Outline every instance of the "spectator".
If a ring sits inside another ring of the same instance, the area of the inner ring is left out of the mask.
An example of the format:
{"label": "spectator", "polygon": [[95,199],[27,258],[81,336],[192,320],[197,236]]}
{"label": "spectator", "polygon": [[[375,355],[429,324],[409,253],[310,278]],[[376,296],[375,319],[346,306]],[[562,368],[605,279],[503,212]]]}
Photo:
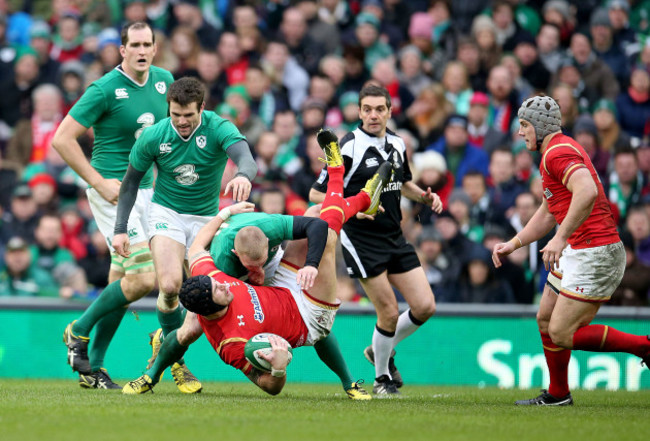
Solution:
{"label": "spectator", "polygon": [[20,237],[16,236],[9,240],[4,255],[4,259],[6,267],[0,272],[0,296],[33,296],[54,297],[58,297],[58,288],[53,278],[45,271],[40,269],[32,264],[32,259],[27,242]]}
{"label": "spectator", "polygon": [[54,84],[57,80],[60,63],[50,56],[51,40],[51,30],[49,25],[43,21],[34,21],[30,28],[30,46],[38,53],[39,65],[39,75],[38,84],[50,83]]}
{"label": "spectator", "polygon": [[[227,79],[229,85],[235,85],[245,81],[245,73],[249,63],[248,58],[243,54],[237,33],[229,32],[222,33],[217,46],[217,51],[222,60]],[[271,46],[270,42],[267,48],[267,52]]]}
{"label": "spectator", "polygon": [[634,241],[634,250],[637,258],[645,265],[650,265],[650,217],[643,207],[631,207],[625,223],[626,230],[631,234]]}
{"label": "spectator", "polygon": [[300,140],[300,128],[297,121],[296,115],[290,110],[279,112],[275,115],[273,127],[273,132],[278,135],[280,142],[280,146],[275,158],[275,163],[288,175],[292,175],[301,167],[300,159],[296,153]]}
{"label": "spectator", "polygon": [[475,245],[467,257],[461,273],[457,301],[464,303],[514,303],[514,296],[510,287],[505,281],[495,278],[491,261],[490,252],[481,245]]}
{"label": "spectator", "polygon": [[262,184],[266,181],[274,181],[279,179],[284,180],[287,176],[275,161],[280,144],[280,140],[277,134],[269,131],[265,131],[259,136],[259,140],[254,146],[255,157],[258,169],[257,176],[254,183],[258,185]]}
{"label": "spectator", "polygon": [[400,84],[406,87],[413,96],[417,96],[422,90],[428,87],[432,84],[432,79],[423,72],[423,60],[422,53],[419,48],[414,45],[408,45],[401,49],[398,54],[399,66],[398,77]]}
{"label": "spectator", "polygon": [[302,104],[307,95],[307,91],[309,83],[309,76],[306,72],[290,54],[286,44],[278,40],[274,41],[269,41],[261,61],[262,65],[269,74],[273,87],[277,90],[282,87],[286,88],[291,109],[295,111],[299,111]]}
{"label": "spectator", "polygon": [[295,6],[302,14],[305,20],[307,37],[321,47],[322,47],[325,54],[331,54],[337,51],[340,46],[341,38],[339,27],[334,24],[323,19],[319,13],[319,3],[315,0],[302,0]]}
{"label": "spectator", "polygon": [[104,237],[93,222],[88,228],[89,234],[89,242],[86,256],[79,260],[79,265],[84,269],[87,280],[90,285],[98,289],[104,289],[108,284],[108,277],[111,261],[111,253]]}
{"label": "spectator", "polygon": [[579,114],[579,107],[574,95],[572,88],[568,84],[560,83],[551,89],[551,97],[557,102],[560,107],[562,117],[561,126],[564,131],[570,134],[573,134],[573,126]]}
{"label": "spectator", "polygon": [[34,235],[35,240],[35,244],[30,246],[30,250],[34,264],[38,268],[47,272],[52,276],[56,267],[65,262],[75,263],[74,257],[67,249],[63,248],[59,245],[62,239],[62,228],[61,221],[56,215],[50,214],[45,214],[40,219]]}
{"label": "spectator", "polygon": [[97,44],[97,70],[103,75],[115,68],[120,63],[122,58],[120,52],[121,40],[119,32],[113,28],[107,28],[98,33]]}
{"label": "spectator", "polygon": [[417,241],[419,256],[428,281],[432,289],[435,290],[437,302],[448,303],[457,292],[457,285],[458,281],[452,276],[450,269],[453,264],[445,252],[444,242],[441,233],[431,226],[422,229]]}
{"label": "spectator", "polygon": [[198,55],[201,48],[199,40],[193,29],[187,26],[180,25],[174,29],[170,37],[171,45],[171,50],[178,60],[179,64],[173,73],[176,79],[185,76],[198,76],[197,66],[198,60]]}
{"label": "spectator", "polygon": [[640,202],[644,181],[643,176],[639,170],[638,163],[635,150],[628,148],[624,148],[614,152],[614,167],[613,171],[610,175],[608,197],[609,201],[615,205],[618,209],[620,218],[619,225],[624,223],[629,209]]}
{"label": "spectator", "polygon": [[493,67],[497,65],[501,55],[501,46],[497,40],[497,29],[492,19],[485,15],[478,15],[474,20],[472,26],[472,35],[478,47],[481,67],[483,71],[490,71]]}
{"label": "spectator", "polygon": [[305,137],[306,153],[306,157],[303,161],[302,167],[295,173],[290,181],[291,189],[305,201],[309,201],[309,192],[319,175],[323,167],[324,154],[317,141],[316,132],[311,132]]}
{"label": "spectator", "polygon": [[631,56],[635,50],[634,46],[637,41],[636,34],[634,30],[630,28],[629,17],[630,7],[627,0],[610,0],[608,6],[608,14],[614,35],[614,44],[615,44],[621,47],[627,56]]}
{"label": "spectator", "polygon": [[319,72],[323,74],[329,78],[335,86],[336,90],[339,95],[345,92],[344,87],[344,82],[346,75],[345,71],[346,67],[343,57],[338,55],[331,54],[326,56],[320,61],[319,68]]}
{"label": "spectator", "polygon": [[37,173],[28,180],[29,189],[30,187],[33,199],[39,211],[44,212],[42,213],[54,212],[58,206],[59,200],[57,192],[57,184],[54,178],[50,175],[46,173]]}
{"label": "spectator", "polygon": [[560,49],[560,29],[555,25],[551,23],[543,23],[536,37],[536,42],[540,60],[549,72],[556,72],[558,69],[561,61],[564,56]]}
{"label": "spectator", "polygon": [[74,60],[80,60],[83,52],[81,29],[81,18],[77,13],[70,11],[66,11],[59,19],[56,26],[57,31],[52,39],[52,46],[50,52],[50,56],[55,60],[61,63]]}
{"label": "spectator", "polygon": [[332,127],[339,125],[341,121],[340,117],[340,113],[337,108],[337,102],[336,89],[334,84],[329,77],[319,74],[311,76],[309,91],[309,98],[316,99],[324,103],[326,107],[325,122],[325,126]]}
{"label": "spectator", "polygon": [[542,10],[542,16],[543,22],[555,25],[560,31],[560,37],[561,45],[564,47],[568,46],[570,38],[574,31],[575,25],[575,18],[572,13],[569,3],[565,0],[549,0],[544,3]]}
{"label": "spectator", "polygon": [[292,57],[311,75],[317,72],[320,59],[326,54],[322,45],[313,39],[307,32],[307,23],[304,15],[301,9],[296,7],[290,7],[284,11],[282,20],[279,31],[278,37],[283,40],[286,44]]}
{"label": "spectator", "polygon": [[604,98],[597,101],[591,110],[598,132],[603,150],[611,153],[615,150],[629,147],[632,139],[623,131],[617,120],[617,111],[614,103],[610,100]]}
{"label": "spectator", "polygon": [[236,124],[240,131],[246,138],[250,145],[255,145],[259,139],[260,135],[266,128],[264,122],[256,115],[251,112],[250,105],[250,97],[244,85],[239,83],[239,85],[231,86],[226,89],[224,93],[224,98],[225,102],[234,108],[237,112]]}
{"label": "spectator", "polygon": [[521,28],[519,24],[515,21],[515,13],[513,3],[507,0],[494,0],[492,7],[492,18],[496,27],[497,44],[506,52],[512,52],[519,43],[523,40],[532,38],[532,35],[526,30]]}
{"label": "spectator", "polygon": [[589,156],[593,165],[599,176],[599,177],[605,188],[608,188],[608,170],[610,159],[610,153],[603,151],[600,145],[598,130],[594,121],[590,115],[586,114],[578,118],[573,130],[573,137],[585,150]]}
{"label": "spectator", "polygon": [[470,213],[471,201],[468,195],[464,192],[462,188],[455,188],[451,193],[448,199],[448,211],[455,219],[461,233],[474,243],[480,243],[483,238],[483,224],[471,223]]}
{"label": "spectator", "polygon": [[621,239],[626,251],[626,265],[623,277],[619,286],[614,292],[608,304],[614,306],[648,306],[648,295],[650,288],[650,266],[643,263],[636,256],[634,250],[634,240],[632,236],[629,232],[625,231],[620,233]]}
{"label": "spectator", "polygon": [[643,137],[650,134],[650,74],[645,69],[635,68],[630,75],[630,84],[626,91],[620,94],[616,100],[616,106],[622,130],[632,137],[636,138],[635,145],[638,145]]}
{"label": "spectator", "polygon": [[9,141],[5,157],[9,161],[23,168],[29,163],[45,162],[50,154],[52,138],[62,119],[62,95],[58,88],[51,84],[44,84],[34,89],[32,96],[34,111],[32,118],[23,118],[16,123],[14,134]]}
{"label": "spectator", "polygon": [[[86,275],[83,269],[75,263],[69,262],[64,262],[57,266],[53,271],[53,276],[59,287],[59,296],[66,299],[75,298],[84,298],[89,296],[89,289]],[[92,297],[96,296],[97,292],[93,290]]]}
{"label": "spectator", "polygon": [[488,157],[486,153],[479,148],[469,143],[467,129],[467,118],[457,114],[453,114],[448,117],[445,125],[444,136],[439,140],[433,144],[427,147],[427,150],[433,150],[442,154],[446,161],[448,168],[455,177],[455,186],[460,186],[464,175],[468,172],[476,170],[487,176],[488,172]]}
{"label": "spectator", "polygon": [[579,72],[587,90],[592,91],[592,95],[587,97],[590,103],[594,102],[600,97],[611,99],[615,99],[620,89],[619,85],[614,74],[607,64],[596,56],[593,50],[588,36],[581,33],[575,33],[571,38],[570,50],[571,60],[575,65]]}
{"label": "spectator", "polygon": [[33,198],[31,190],[27,184],[21,183],[14,188],[10,205],[10,210],[3,215],[3,230],[7,231],[10,236],[17,236],[28,242],[34,241],[34,235],[40,216],[36,203]]}
{"label": "spectator", "polygon": [[345,78],[342,85],[342,89],[345,91],[354,91],[358,93],[369,78],[369,71],[365,66],[364,62],[365,56],[365,52],[364,48],[358,45],[346,45],[343,50],[343,54]]}
{"label": "spectator", "polygon": [[[205,19],[199,6],[199,0],[181,0],[173,2],[173,14],[176,21],[176,26],[182,26],[190,28],[197,37],[201,47],[209,49],[215,48],[218,43],[218,38],[219,32],[209,23]],[[143,18],[129,20],[136,21],[142,20],[147,21]]]}
{"label": "spectator", "polygon": [[525,187],[515,179],[515,165],[514,156],[510,148],[504,146],[496,149],[490,154],[489,169],[490,192],[491,206],[500,217],[509,218],[517,196],[525,191]]}
{"label": "spectator", "polygon": [[289,109],[287,97],[283,90],[272,90],[270,78],[260,64],[251,63],[246,71],[246,75],[245,86],[250,98],[250,104],[251,112],[259,117],[268,129],[272,126],[275,114],[279,111]]}
{"label": "spectator", "polygon": [[503,66],[496,66],[490,70],[487,84],[488,94],[490,98],[490,124],[500,131],[506,133],[510,131],[510,126],[515,118],[519,104],[517,94],[514,88],[514,80],[509,70]]}
{"label": "spectator", "polygon": [[406,115],[408,119],[407,127],[417,134],[419,145],[426,146],[438,141],[443,133],[446,120],[453,111],[453,105],[447,100],[443,86],[438,83],[433,83],[421,91],[413,103],[406,111]]}
{"label": "spectator", "polygon": [[76,205],[76,202],[69,202],[61,204],[59,211],[61,221],[62,237],[59,245],[70,251],[77,262],[85,257],[88,252],[89,239],[85,231],[85,221],[82,217]]}
{"label": "spectator", "polygon": [[226,76],[223,67],[221,59],[217,53],[213,50],[202,49],[198,54],[197,65],[198,78],[206,85],[207,91],[205,105],[207,109],[212,109],[222,102],[225,89],[228,87]]}
{"label": "spectator", "polygon": [[532,87],[536,93],[542,93],[546,91],[550,83],[551,74],[540,59],[535,39],[531,34],[524,34],[514,48],[514,53],[521,66],[521,75]]}
{"label": "spectator", "polygon": [[539,170],[533,159],[532,153],[526,149],[524,140],[518,140],[513,143],[512,150],[515,157],[515,179],[527,188],[529,188],[533,178],[539,176]]}
{"label": "spectator", "polygon": [[445,53],[434,45],[432,40],[433,28],[433,18],[430,14],[422,12],[417,12],[410,16],[410,22],[408,30],[409,44],[419,49],[423,58],[423,71],[435,80],[439,80],[446,61]]}
{"label": "spectator", "polygon": [[508,134],[497,130],[488,124],[489,108],[489,98],[484,92],[474,92],[471,97],[469,104],[468,121],[468,139],[470,143],[482,148],[486,153],[490,154],[498,146],[506,144],[509,138]]}
{"label": "spectator", "polygon": [[[445,209],[448,209],[448,199],[454,187],[454,177],[451,172],[447,169],[447,165],[443,155],[436,151],[429,150],[425,152],[413,155],[413,181],[422,188],[426,188],[430,187],[440,198]],[[430,207],[423,204],[416,204],[413,210],[413,216],[420,223],[426,226],[432,223],[433,212]]]}
{"label": "spectator", "polygon": [[365,51],[364,63],[366,68],[370,71],[375,65],[377,61],[393,56],[393,51],[389,45],[381,41],[379,32],[380,22],[377,17],[367,12],[364,12],[357,15],[355,22],[355,31],[356,41]]}
{"label": "spectator", "polygon": [[[3,123],[10,127],[15,127],[16,123],[22,118],[31,119],[33,105],[31,97],[33,91],[38,84],[39,68],[38,55],[32,48],[22,48],[17,54],[14,63],[14,75],[5,77],[0,80],[0,96],[2,96],[2,100],[0,100],[0,126]],[[0,132],[0,145],[9,138],[7,135]]]}
{"label": "spectator", "polygon": [[60,77],[58,83],[60,90],[62,91],[63,103],[62,113],[67,114],[72,107],[81,96],[85,89],[85,82],[86,74],[84,65],[80,62],[76,61],[70,61],[62,64],[59,71]]}
{"label": "spectator", "polygon": [[414,98],[407,88],[403,86],[399,82],[395,66],[395,60],[390,56],[389,58],[378,60],[373,67],[371,73],[372,79],[377,81],[379,85],[387,89],[391,98],[391,111],[392,117],[398,121],[404,121],[404,112],[412,105]]}
{"label": "spectator", "polygon": [[443,211],[437,218],[435,222],[435,228],[440,234],[444,242],[443,243],[445,254],[448,259],[447,274],[450,281],[454,281],[453,288],[453,292],[450,288],[449,297],[445,301],[452,302],[458,302],[458,285],[462,269],[467,257],[476,244],[472,242],[460,232],[458,224],[452,215],[447,211]]}
{"label": "spectator", "polygon": [[614,42],[613,32],[607,10],[598,8],[594,11],[591,17],[590,24],[590,34],[593,44],[593,49],[598,58],[604,62],[612,71],[621,86],[626,86],[629,79],[630,69],[629,60],[621,46]]}
{"label": "spectator", "polygon": [[358,127],[360,122],[359,117],[359,94],[356,92],[350,91],[341,95],[339,102],[342,120],[339,129],[346,133],[351,131]]}
{"label": "spectator", "polygon": [[442,84],[445,90],[445,95],[447,99],[455,108],[455,113],[463,115],[467,115],[469,110],[470,103],[470,99],[473,93],[469,83],[467,69],[463,63],[456,61],[451,61],[446,64],[442,78]]}

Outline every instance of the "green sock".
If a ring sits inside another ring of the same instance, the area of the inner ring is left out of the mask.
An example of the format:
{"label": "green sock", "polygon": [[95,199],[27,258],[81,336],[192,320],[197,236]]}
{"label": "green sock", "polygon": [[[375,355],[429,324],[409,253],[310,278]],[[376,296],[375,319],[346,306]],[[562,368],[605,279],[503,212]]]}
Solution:
{"label": "green sock", "polygon": [[188,347],[182,345],[178,342],[176,330],[173,330],[164,338],[160,350],[152,367],[145,372],[152,380],[153,384],[156,384],[160,379],[161,375],[167,367],[171,366],[175,362],[182,358]]}
{"label": "green sock", "polygon": [[340,350],[336,336],[331,332],[327,337],[317,342],[314,347],[320,359],[339,377],[343,387],[345,390],[349,389],[354,381]]}
{"label": "green sock", "polygon": [[178,329],[182,325],[183,321],[183,314],[181,308],[177,306],[173,311],[169,312],[163,312],[158,309],[156,310],[158,319],[160,324],[163,331],[163,337],[165,337],[172,331]]}
{"label": "green sock", "polygon": [[130,303],[125,297],[121,287],[120,279],[107,286],[96,300],[89,306],[78,320],[74,324],[71,331],[78,336],[89,336],[90,332],[95,324],[103,317],[111,312],[122,308]]}
{"label": "green sock", "polygon": [[95,325],[95,332],[89,346],[89,356],[92,372],[96,372],[100,368],[104,366],[104,357],[110,343],[128,308],[124,307],[115,310],[101,318]]}

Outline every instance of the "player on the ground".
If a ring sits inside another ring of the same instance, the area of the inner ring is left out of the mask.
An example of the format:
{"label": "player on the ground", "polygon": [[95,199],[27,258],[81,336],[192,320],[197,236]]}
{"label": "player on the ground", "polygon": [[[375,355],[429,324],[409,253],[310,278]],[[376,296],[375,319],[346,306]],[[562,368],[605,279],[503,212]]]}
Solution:
{"label": "player on the ground", "polygon": [[[174,82],[169,88],[167,95],[170,117],[145,130],[136,142],[129,157],[130,163],[121,186],[112,246],[121,256],[128,257],[131,253],[127,230],[127,220],[135,202],[138,185],[154,162],[158,173],[149,214],[149,236],[160,293],[157,301],[158,316],[164,335],[182,326],[183,318],[178,303],[178,295],[183,279],[183,267],[187,249],[198,232],[218,211],[221,182],[224,169],[229,156],[238,167],[238,174],[226,185],[225,193],[232,191],[234,200],[243,201],[249,197],[252,178],[257,174],[257,167],[244,137],[232,123],[210,111],[204,111],[205,86],[196,78],[185,77]],[[193,387],[192,392],[201,391],[200,382],[186,369],[174,378],[180,377]],[[178,364],[172,365],[172,374]]]}
{"label": "player on the ground", "polygon": [[[285,240],[308,238],[307,254],[305,263],[297,274],[298,283],[306,290],[310,289],[317,274],[318,262],[325,246],[327,229],[324,223],[313,217],[270,215],[262,213],[242,214],[230,217],[229,209],[224,209],[197,234],[196,243],[201,243],[202,238],[207,238],[211,256],[219,269],[229,275],[237,277],[249,275],[249,280],[257,278],[256,284],[266,279],[266,284],[274,286],[274,277],[282,255],[280,244]],[[203,333],[195,314],[188,314],[182,327],[163,341],[158,358],[145,375],[154,380],[169,361],[182,355],[190,344],[197,340]],[[365,400],[371,398],[352,378],[334,336],[329,335],[315,344],[317,352],[322,361],[338,375],[349,398]],[[372,179],[360,193],[343,201],[345,211],[334,204],[322,211],[335,210],[349,216],[371,205],[373,194],[377,203],[379,193],[376,189],[389,179],[390,169],[388,164]],[[337,144],[323,143],[328,162],[342,171],[342,161]],[[124,386],[124,393],[143,393],[149,391],[153,385],[146,381],[144,376]],[[320,207],[314,207],[317,213]],[[199,252],[206,251],[200,247]],[[332,197],[342,197],[337,194]]]}
{"label": "player on the ground", "polygon": [[[364,355],[375,367],[374,393],[381,397],[398,396],[402,381],[393,359],[394,347],[402,340],[417,330],[435,311],[434,296],[412,245],[406,242],[400,227],[401,216],[400,201],[401,196],[429,205],[438,213],[443,209],[440,198],[429,188],[425,191],[413,183],[403,140],[385,127],[391,116],[391,104],[389,92],[382,87],[370,85],[363,88],[359,96],[361,126],[345,136],[341,142],[341,153],[343,157],[345,170],[345,185],[344,196],[356,194],[372,174],[385,162],[391,163],[394,170],[393,178],[381,195],[383,211],[379,213],[376,204],[345,224],[341,233],[341,243],[348,271],[351,277],[360,279],[361,285],[377,310],[377,321],[371,345],[364,350]],[[310,198],[314,203],[323,201],[325,186],[332,177],[329,167],[322,172],[310,193]],[[411,308],[400,315],[393,287],[400,291]]]}
{"label": "player on the ground", "polygon": [[[336,297],[336,279],[335,256],[337,235],[344,221],[354,216],[363,206],[342,198],[344,166],[330,167],[330,180],[319,217],[326,222],[329,229],[326,246],[314,285],[308,289],[300,284],[295,271],[305,263],[306,247],[303,240],[289,243],[276,273],[273,287],[256,287],[246,284],[219,271],[208,254],[202,250],[209,244],[210,236],[198,237],[190,252],[194,257],[192,267],[192,277],[185,282],[180,298],[187,309],[199,315],[198,320],[208,339],[223,361],[240,370],[253,382],[266,392],[273,395],[280,393],[286,381],[287,349],[281,340],[269,339],[274,352],[266,358],[272,365],[272,372],[263,372],[251,366],[244,356],[244,347],[247,340],[258,333],[269,332],[283,337],[294,347],[314,344],[329,334],[340,302]],[[384,166],[368,184],[372,194],[379,194],[390,178],[390,166]],[[358,200],[366,199],[365,207],[371,206],[371,197],[360,192]]]}
{"label": "player on the ground", "polygon": [[[93,215],[98,227],[110,246],[112,240],[120,182],[127,170],[129,154],[134,143],[144,129],[167,116],[166,90],[174,80],[170,72],[152,65],[156,49],[153,30],[146,22],[136,22],[125,25],[122,30],[120,52],[123,58],[121,64],[98,80],[91,84],[57,129],[52,144],[65,160],[88,184],[87,195]],[[129,220],[128,229],[133,244],[131,256],[125,259],[113,251],[108,279],[109,284],[100,295],[86,310],[81,317],[67,326],[64,333],[64,341],[68,348],[68,362],[79,375],[79,385],[84,388],[119,389],[103,367],[105,353],[130,303],[139,299],[151,291],[155,282],[154,268],[148,244],[146,218],[152,195],[153,173],[148,169],[137,192],[136,209]],[[91,127],[94,132],[94,146],[90,163],[86,158],[77,140]],[[96,331],[89,345],[89,338],[92,328]]]}
{"label": "player on the ground", "polygon": [[534,399],[516,401],[516,405],[573,405],[568,383],[568,368],[571,349],[601,352],[627,352],[639,357],[650,368],[650,342],[648,337],[624,333],[606,325],[590,325],[602,303],[608,301],[621,280],[625,269],[626,258],[604,190],[588,154],[575,140],[561,133],[561,110],[553,98],[536,96],[525,101],[520,108],[518,114],[520,125],[519,135],[523,136],[528,150],[541,152],[540,172],[544,188],[544,200],[524,229],[508,242],[496,244],[493,250],[493,261],[496,267],[501,266],[501,258],[524,246],[542,238],[558,225],[555,235],[541,251],[544,264],[550,272],[537,315],[537,320],[550,377],[550,387]]}

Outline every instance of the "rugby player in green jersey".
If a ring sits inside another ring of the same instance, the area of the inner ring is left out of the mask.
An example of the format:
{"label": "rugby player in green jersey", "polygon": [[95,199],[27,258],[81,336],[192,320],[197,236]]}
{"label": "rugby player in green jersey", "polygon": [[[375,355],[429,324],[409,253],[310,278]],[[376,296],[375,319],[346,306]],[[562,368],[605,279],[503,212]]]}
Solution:
{"label": "rugby player in green jersey", "polygon": [[[129,154],[134,143],[144,129],[167,116],[166,92],[173,79],[170,72],[151,65],[156,49],[153,31],[146,22],[133,22],[122,28],[120,52],[123,58],[121,64],[98,80],[91,84],[60,125],[53,139],[52,145],[69,165],[88,183],[87,195],[95,221],[110,247],[112,241],[120,183],[127,169]],[[155,285],[155,276],[151,253],[148,246],[146,218],[152,195],[153,173],[149,168],[137,192],[136,208],[129,220],[128,229],[132,241],[131,256],[125,259],[113,251],[107,287],[79,318],[67,326],[64,333],[64,341],[68,349],[68,362],[79,375],[79,385],[86,388],[116,389],[121,387],[112,382],[103,366],[106,350],[130,303],[148,294]],[[91,127],[94,132],[94,146],[90,163],[85,157],[77,139]],[[89,338],[92,329],[96,329],[91,342]]]}
{"label": "rugby player in green jersey", "polygon": [[[231,122],[210,111],[204,111],[205,86],[197,79],[186,77],[173,82],[167,93],[170,116],[143,131],[135,143],[129,157],[130,163],[121,185],[112,245],[121,256],[128,259],[132,252],[128,232],[127,221],[136,201],[138,186],[154,162],[157,170],[156,186],[149,211],[148,232],[160,292],[157,303],[159,319],[164,336],[182,325],[183,319],[178,303],[178,295],[183,279],[183,266],[187,250],[199,230],[217,214],[222,176],[227,161],[230,157],[238,168],[238,174],[226,185],[225,194],[232,192],[235,201],[244,201],[249,197],[252,181],[258,170],[245,138]],[[192,378],[194,384],[199,381]]]}

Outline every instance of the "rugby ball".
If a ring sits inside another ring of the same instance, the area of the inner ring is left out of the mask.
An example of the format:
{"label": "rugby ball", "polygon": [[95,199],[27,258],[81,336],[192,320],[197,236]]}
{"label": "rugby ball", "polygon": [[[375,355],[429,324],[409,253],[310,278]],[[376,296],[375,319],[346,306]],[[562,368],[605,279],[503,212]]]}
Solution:
{"label": "rugby ball", "polygon": [[[279,338],[286,341],[284,338],[270,333],[260,333],[249,339],[245,345],[244,350],[246,359],[250,362],[253,367],[266,372],[271,372],[271,364],[260,356],[260,354],[270,354],[272,351],[268,338],[269,336],[274,335]],[[292,359],[292,346],[287,342],[288,348],[288,363],[290,363]]]}

